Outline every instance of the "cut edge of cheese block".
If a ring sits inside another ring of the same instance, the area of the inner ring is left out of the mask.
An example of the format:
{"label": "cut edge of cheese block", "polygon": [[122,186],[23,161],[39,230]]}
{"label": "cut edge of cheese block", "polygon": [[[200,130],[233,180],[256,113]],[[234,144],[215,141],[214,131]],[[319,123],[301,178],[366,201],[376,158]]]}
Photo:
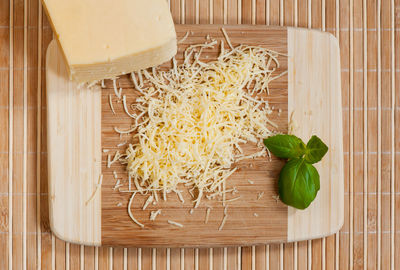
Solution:
{"label": "cut edge of cheese block", "polygon": [[177,42],[175,29],[173,20],[168,8],[166,8],[167,15],[164,24],[166,27],[165,32],[170,34],[170,38],[165,40],[165,42],[160,44],[159,39],[153,47],[143,48],[137,51],[133,51],[129,54],[107,60],[103,59],[99,61],[90,63],[81,63],[77,64],[71,63],[68,59],[60,34],[57,30],[54,22],[47,6],[46,0],[41,1],[50,24],[66,64],[66,68],[70,79],[80,83],[98,81],[104,79],[112,79],[124,74],[126,74],[143,69],[160,65],[166,62],[176,55],[177,51]]}
{"label": "cut edge of cheese block", "polygon": [[177,42],[175,37],[164,44],[158,47],[150,49],[144,52],[140,52],[116,59],[115,60],[103,63],[97,63],[85,65],[71,65],[69,68],[70,79],[79,82],[89,82],[104,79],[111,79],[121,75],[159,65],[171,59],[177,53]]}

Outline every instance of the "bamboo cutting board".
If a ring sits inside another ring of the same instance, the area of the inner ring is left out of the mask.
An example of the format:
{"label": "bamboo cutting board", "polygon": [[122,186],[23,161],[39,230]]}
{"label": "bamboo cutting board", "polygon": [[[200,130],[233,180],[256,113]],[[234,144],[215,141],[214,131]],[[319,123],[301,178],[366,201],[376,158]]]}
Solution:
{"label": "bamboo cutting board", "polygon": [[[241,162],[237,165],[239,169],[228,181],[228,187],[236,186],[241,199],[229,203],[228,218],[223,230],[217,231],[224,215],[221,202],[205,201],[191,215],[189,211],[193,206],[188,194],[184,194],[185,204],[180,203],[176,195],[170,195],[167,201],[141,210],[146,197],[136,197],[132,209],[135,217],[146,226],[142,229],[131,221],[126,210],[130,194],[112,190],[115,184],[114,170],[122,181],[127,178],[122,165],[106,168],[107,155],[118,150],[123,151],[124,146],[117,146],[130,139],[113,132],[113,127],[128,128],[132,120],[123,113],[122,105],[113,95],[113,102],[117,115],[113,115],[109,107],[108,98],[113,91],[112,81],[107,81],[105,90],[98,87],[83,89],[69,80],[62,55],[55,40],[48,46],[46,66],[49,169],[50,221],[52,230],[59,238],[73,242],[92,245],[153,246],[205,246],[248,245],[275,242],[294,241],[322,237],[338,231],[343,223],[343,159],[339,48],[336,40],[332,35],[311,30],[288,28],[269,28],[262,26],[224,26],[234,45],[240,44],[259,45],[289,55],[280,59],[280,72],[287,70],[289,74],[271,83],[271,92],[267,99],[276,111],[271,118],[278,123],[278,131],[287,132],[289,115],[297,127],[294,133],[305,140],[315,133],[326,142],[330,149],[323,161],[317,164],[321,179],[321,188],[316,199],[307,210],[301,211],[286,206],[274,198],[277,194],[277,177],[283,162],[275,158],[259,158],[251,161]],[[207,34],[218,39],[223,38],[219,26],[176,25],[178,40],[190,31],[189,37],[179,46],[178,59],[189,44],[203,43]],[[131,103],[137,95],[128,77],[124,75],[117,81]],[[153,222],[149,220],[149,212],[156,209],[162,209],[162,214]],[[100,174],[104,176],[101,186],[93,199],[86,204],[98,184]],[[207,205],[212,207],[208,224],[204,223]],[[216,58],[219,48],[206,53],[209,59]],[[168,224],[167,219],[184,224],[182,229]],[[258,192],[264,192],[264,196],[257,201]],[[110,149],[110,153],[103,153],[101,149]],[[255,146],[246,145],[249,151]]]}

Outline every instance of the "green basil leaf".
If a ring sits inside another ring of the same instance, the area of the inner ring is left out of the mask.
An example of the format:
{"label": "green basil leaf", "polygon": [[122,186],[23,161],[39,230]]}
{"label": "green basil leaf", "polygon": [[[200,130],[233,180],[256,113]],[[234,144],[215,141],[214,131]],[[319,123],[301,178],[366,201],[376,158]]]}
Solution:
{"label": "green basil leaf", "polygon": [[287,135],[279,134],[263,140],[265,145],[271,153],[280,158],[298,158],[304,155],[306,150],[306,146],[301,139],[293,135]]}
{"label": "green basil leaf", "polygon": [[318,172],[315,167],[311,164],[307,163],[303,158],[295,158],[287,162],[283,168],[280,173],[279,182],[278,181],[280,199],[286,204],[299,209],[304,209],[308,207],[315,198],[320,188],[320,178]]}
{"label": "green basil leaf", "polygon": [[314,135],[311,138],[308,142],[306,147],[307,147],[304,159],[309,163],[313,164],[319,162],[327,152],[328,151],[328,147],[327,146],[321,139]]}

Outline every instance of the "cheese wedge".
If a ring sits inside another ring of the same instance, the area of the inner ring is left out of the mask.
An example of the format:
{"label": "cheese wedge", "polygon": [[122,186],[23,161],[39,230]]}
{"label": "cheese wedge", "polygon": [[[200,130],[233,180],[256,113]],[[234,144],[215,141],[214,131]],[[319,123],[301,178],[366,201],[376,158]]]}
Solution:
{"label": "cheese wedge", "polygon": [[71,79],[80,82],[88,82],[108,78],[113,78],[119,75],[158,65],[170,59],[176,54],[177,46],[174,24],[166,0],[66,0],[42,0],[44,6],[52,25],[53,30],[60,45],[67,63]]}

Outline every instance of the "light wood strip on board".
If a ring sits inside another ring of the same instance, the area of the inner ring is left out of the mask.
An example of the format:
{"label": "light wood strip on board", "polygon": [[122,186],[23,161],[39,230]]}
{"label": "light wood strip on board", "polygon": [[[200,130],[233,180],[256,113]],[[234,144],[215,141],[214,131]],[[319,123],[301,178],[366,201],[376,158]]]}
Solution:
{"label": "light wood strip on board", "polygon": [[[311,98],[307,98],[307,94],[304,96],[296,96],[296,92],[292,100],[289,95],[289,115],[294,111],[293,119],[296,121],[296,117],[311,109],[321,106],[328,109],[327,105],[322,105],[328,99],[335,104],[330,107],[329,118],[332,123],[336,121],[336,117],[341,117],[340,113],[336,115],[334,106],[341,104],[341,95],[338,93],[340,78],[338,73],[329,86],[325,84],[327,80],[315,75],[323,69],[338,68],[340,63],[337,53],[339,49],[338,45],[331,35],[325,35],[321,43],[313,43],[311,36],[316,32],[308,32],[305,30],[295,30],[289,29],[289,46],[288,51],[291,56],[293,62],[289,62],[289,73],[290,75],[291,65],[297,65],[304,62],[303,57],[307,57],[307,54],[316,53],[310,49],[314,46],[329,48],[329,53],[323,53],[325,57],[329,57],[329,65],[315,64],[320,70],[301,72],[305,69],[298,68],[293,77],[289,77],[289,93],[293,83],[297,85],[300,81],[305,80],[313,84],[318,85],[317,88],[333,89],[329,93],[330,97],[326,99],[323,97],[321,92],[317,93]],[[331,233],[335,232],[343,225],[343,217],[338,209],[341,209],[341,199],[343,195],[343,186],[339,185],[335,187],[331,186],[335,191],[321,189],[320,193],[316,200],[327,200],[327,205],[335,206],[330,216],[323,216],[327,213],[316,208],[312,205],[307,209],[303,211],[297,211],[289,207],[288,228],[288,240],[303,240],[300,235],[296,230],[301,230],[308,227],[310,231],[310,235],[317,237],[322,235],[317,228],[322,228],[325,222],[332,222]],[[343,159],[341,150],[343,146],[341,140],[331,141],[337,136],[341,137],[341,127],[337,126],[329,133],[324,133],[328,128],[319,129],[319,135],[323,140],[327,141],[331,148],[326,159],[315,166],[318,168],[329,166],[332,171],[320,172],[321,178],[321,188],[326,183],[330,183],[335,179],[343,179],[342,171]],[[309,116],[311,121],[301,123],[302,129],[294,133],[304,139],[315,133],[315,125],[324,125],[328,124],[327,118],[312,112]],[[301,37],[305,38],[301,42],[305,42],[306,46],[299,45]],[[311,229],[311,224],[320,224],[315,228]],[[310,85],[299,83],[307,89]],[[299,226],[299,224],[307,224],[308,221],[310,225]],[[299,41],[292,44],[291,39]],[[306,76],[312,76],[313,78],[308,80]],[[307,48],[307,51],[300,49],[301,47]],[[294,44],[299,47],[291,47]],[[308,102],[314,103],[305,105]],[[339,207],[335,207],[339,202]]]}
{"label": "light wood strip on board", "polygon": [[[67,80],[67,73],[63,59],[56,42],[52,42],[49,46],[47,57],[47,84],[56,83],[54,91],[47,91],[48,110],[47,114],[49,131],[55,127],[56,133],[48,134],[48,147],[57,147],[57,151],[49,153],[49,159],[57,160],[61,158],[64,160],[62,168],[55,168],[49,171],[49,179],[58,179],[63,175],[68,177],[63,186],[50,181],[49,194],[51,202],[50,207],[50,225],[55,235],[71,235],[70,239],[63,239],[78,243],[89,243],[100,244],[100,227],[92,225],[101,224],[101,216],[100,207],[101,203],[100,182],[103,178],[100,171],[101,155],[101,131],[101,109],[100,104],[101,93],[99,87],[90,88],[85,91],[76,91],[77,84]],[[76,113],[77,119],[82,119],[81,115],[86,114],[90,115],[91,122],[81,122],[84,129],[80,129],[76,122],[60,126],[59,121],[64,117],[56,113],[60,107],[72,113]],[[72,215],[83,211],[83,215],[76,219],[76,223],[66,226]],[[96,165],[85,166],[88,170],[74,170],[73,167],[84,162]],[[59,140],[66,140],[62,136],[67,136],[73,140],[67,139],[77,148],[69,148]],[[59,207],[64,208],[67,199],[71,212],[53,211]],[[63,74],[64,81],[52,81],[52,74]],[[59,189],[64,190],[66,194],[70,193],[74,200],[59,196]],[[82,102],[80,106],[75,103],[71,104],[67,101],[76,99]],[[53,99],[58,97],[64,97],[59,99],[60,103],[55,103]],[[84,185],[76,189],[72,188],[80,183]],[[80,226],[85,226],[85,230],[76,230]],[[81,141],[81,137],[86,137],[89,141]],[[92,180],[80,182],[83,178]],[[87,125],[92,127],[86,130]],[[79,198],[75,195],[79,192]],[[50,59],[56,60],[54,63]]]}

